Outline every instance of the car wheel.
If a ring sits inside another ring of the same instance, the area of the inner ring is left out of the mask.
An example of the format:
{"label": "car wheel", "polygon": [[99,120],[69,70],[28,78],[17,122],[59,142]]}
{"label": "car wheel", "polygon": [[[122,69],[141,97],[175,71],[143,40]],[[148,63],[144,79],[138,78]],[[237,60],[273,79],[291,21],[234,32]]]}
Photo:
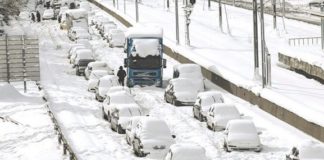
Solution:
{"label": "car wheel", "polygon": [[228,147],[227,143],[225,142],[224,141],[224,146],[223,146],[225,151],[227,152],[231,152]]}
{"label": "car wheel", "polygon": [[200,112],[199,115],[198,120],[201,122],[205,121],[204,120],[203,116]]}
{"label": "car wheel", "polygon": [[120,134],[124,134],[124,132],[121,126],[122,125],[119,125],[115,128],[117,129],[117,133]]}

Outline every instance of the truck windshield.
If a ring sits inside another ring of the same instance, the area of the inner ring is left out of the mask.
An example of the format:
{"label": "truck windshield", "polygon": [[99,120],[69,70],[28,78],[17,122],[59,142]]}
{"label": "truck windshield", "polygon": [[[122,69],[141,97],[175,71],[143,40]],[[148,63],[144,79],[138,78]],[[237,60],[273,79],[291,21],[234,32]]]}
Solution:
{"label": "truck windshield", "polygon": [[135,56],[130,56],[129,59],[129,67],[135,69],[149,69],[160,68],[161,66],[161,57],[160,55],[154,56],[150,55],[145,57],[141,57],[137,55]]}

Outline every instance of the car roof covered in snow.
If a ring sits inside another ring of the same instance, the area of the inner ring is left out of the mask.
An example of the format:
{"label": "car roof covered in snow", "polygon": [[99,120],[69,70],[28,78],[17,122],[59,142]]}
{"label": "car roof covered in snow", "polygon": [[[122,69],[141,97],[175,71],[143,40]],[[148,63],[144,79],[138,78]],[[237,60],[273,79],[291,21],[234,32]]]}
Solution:
{"label": "car roof covered in snow", "polygon": [[298,146],[299,154],[299,158],[302,160],[314,160],[312,159],[317,160],[324,159],[324,145],[318,142],[310,141],[304,141]]}
{"label": "car roof covered in snow", "polygon": [[170,146],[170,150],[171,150],[173,154],[172,155],[172,160],[207,160],[205,153],[206,152],[204,148],[197,144],[193,143],[178,143]]}
{"label": "car roof covered in snow", "polygon": [[139,123],[141,123],[143,129],[141,133],[141,137],[145,139],[151,139],[162,138],[166,137],[171,139],[172,138],[170,129],[169,128],[165,121],[154,117],[148,117],[140,119]]}
{"label": "car roof covered in snow", "polygon": [[163,30],[161,28],[155,27],[132,27],[128,28],[128,29],[126,33],[125,32],[126,37],[131,38],[147,37],[162,38],[163,36]]}
{"label": "car roof covered in snow", "polygon": [[226,116],[231,115],[238,118],[240,117],[240,113],[239,112],[235,106],[234,104],[222,103],[215,103],[211,105],[214,109],[214,113],[215,113],[222,116]]}
{"label": "car roof covered in snow", "polygon": [[221,92],[213,90],[211,91],[206,91],[198,93],[197,98],[203,99],[201,100],[203,101],[212,101],[209,103],[223,103],[224,101],[223,97]]}
{"label": "car roof covered in snow", "polygon": [[245,133],[245,134],[247,133],[256,134],[257,132],[256,128],[253,122],[253,121],[245,119],[238,119],[234,120],[230,120],[227,125],[228,130],[232,133]]}
{"label": "car roof covered in snow", "polygon": [[132,95],[131,95],[125,91],[117,91],[119,92],[114,92],[107,95],[108,97],[109,95],[110,101],[111,103],[124,104],[131,104],[135,103],[135,101]]}

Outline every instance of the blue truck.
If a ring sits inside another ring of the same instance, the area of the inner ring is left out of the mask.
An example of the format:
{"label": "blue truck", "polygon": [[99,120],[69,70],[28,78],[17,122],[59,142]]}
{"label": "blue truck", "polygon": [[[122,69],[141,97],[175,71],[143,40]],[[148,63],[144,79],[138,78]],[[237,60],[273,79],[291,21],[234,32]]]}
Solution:
{"label": "blue truck", "polygon": [[162,87],[163,81],[163,68],[166,68],[166,59],[163,59],[163,32],[161,28],[137,27],[132,27],[128,29],[125,35],[126,39],[124,52],[128,55],[124,60],[124,65],[127,69],[127,74],[126,83],[129,88],[135,85],[154,85],[158,87]]}

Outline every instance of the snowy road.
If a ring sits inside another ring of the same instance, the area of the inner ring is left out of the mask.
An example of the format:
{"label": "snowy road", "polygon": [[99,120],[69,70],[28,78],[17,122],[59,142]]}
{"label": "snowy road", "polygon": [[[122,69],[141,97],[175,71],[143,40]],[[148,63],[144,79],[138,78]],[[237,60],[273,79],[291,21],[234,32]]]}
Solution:
{"label": "snowy road", "polygon": [[[79,159],[91,160],[110,159],[115,160],[144,159],[135,157],[131,148],[127,145],[124,135],[119,135],[110,129],[110,124],[103,120],[100,105],[94,98],[92,93],[87,92],[87,81],[82,77],[75,76],[75,72],[68,63],[66,58],[68,46],[72,43],[67,38],[65,32],[59,30],[56,21],[47,21],[41,25],[37,25],[40,37],[41,71],[42,84],[47,92],[51,105],[51,109],[54,113],[60,124],[64,134],[67,138],[69,143]],[[241,112],[248,118],[252,118],[257,125],[258,129],[262,131],[261,140],[264,145],[264,149],[261,153],[249,152],[237,152],[225,153],[219,144],[223,141],[223,134],[220,132],[215,133],[207,129],[205,124],[193,119],[190,106],[182,107],[175,107],[164,102],[163,97],[163,89],[152,87],[138,88],[134,88],[135,98],[138,103],[143,107],[151,110],[150,115],[163,119],[167,122],[173,133],[177,135],[176,142],[195,142],[206,148],[208,157],[215,160],[222,159],[235,160],[239,159],[254,160],[258,159],[262,160],[267,159],[271,160],[276,159],[282,159],[291,146],[302,139],[312,139],[303,133],[279,121],[255,107],[244,101],[233,96],[216,86],[208,83],[208,88],[214,88],[224,93],[225,100],[236,104]],[[110,49],[107,44],[96,35],[92,35],[93,39],[91,42],[96,49],[97,53],[101,54],[100,58],[109,62],[112,66],[117,67],[122,63],[123,54],[121,49]],[[171,70],[173,65],[178,63],[168,57],[168,67],[165,71],[164,79],[167,80],[171,77]]]}

